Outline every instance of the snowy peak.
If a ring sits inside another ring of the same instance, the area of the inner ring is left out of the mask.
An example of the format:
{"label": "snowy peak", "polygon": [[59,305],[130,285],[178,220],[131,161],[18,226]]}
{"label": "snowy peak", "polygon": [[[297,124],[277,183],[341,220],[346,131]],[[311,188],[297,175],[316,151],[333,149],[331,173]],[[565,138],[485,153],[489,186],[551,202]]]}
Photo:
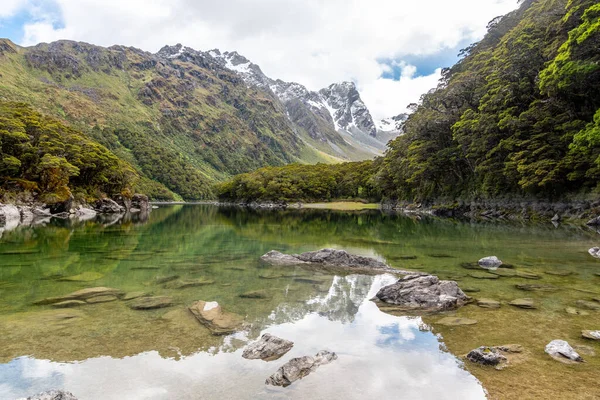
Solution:
{"label": "snowy peak", "polygon": [[378,131],[387,132],[402,132],[403,128],[403,123],[408,119],[408,114],[404,113],[395,116],[390,118],[386,118],[379,121],[376,124]]}
{"label": "snowy peak", "polygon": [[373,137],[376,137],[377,129],[374,123],[371,115],[368,109],[360,97],[358,90],[353,82],[343,82],[330,85],[328,88],[323,89],[319,92],[323,97],[328,105],[334,110],[332,116],[337,126],[343,129],[351,132],[357,130],[364,132]]}

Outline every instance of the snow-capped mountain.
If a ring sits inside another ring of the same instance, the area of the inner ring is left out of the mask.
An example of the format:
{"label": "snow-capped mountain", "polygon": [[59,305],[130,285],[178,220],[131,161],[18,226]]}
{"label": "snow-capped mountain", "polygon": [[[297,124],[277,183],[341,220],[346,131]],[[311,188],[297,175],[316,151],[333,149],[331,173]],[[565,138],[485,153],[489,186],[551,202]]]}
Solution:
{"label": "snow-capped mountain", "polygon": [[215,67],[224,68],[236,74],[250,87],[255,87],[269,93],[282,104],[290,121],[298,135],[308,144],[336,157],[353,160],[371,158],[382,154],[386,148],[387,141],[401,133],[394,117],[376,124],[353,82],[335,83],[318,91],[311,91],[299,83],[275,80],[265,75],[260,67],[236,52],[222,52],[216,49],[205,52],[197,51],[179,44],[175,46],[164,46],[157,55],[171,59],[176,58],[198,62],[198,57],[210,68],[212,63]]}

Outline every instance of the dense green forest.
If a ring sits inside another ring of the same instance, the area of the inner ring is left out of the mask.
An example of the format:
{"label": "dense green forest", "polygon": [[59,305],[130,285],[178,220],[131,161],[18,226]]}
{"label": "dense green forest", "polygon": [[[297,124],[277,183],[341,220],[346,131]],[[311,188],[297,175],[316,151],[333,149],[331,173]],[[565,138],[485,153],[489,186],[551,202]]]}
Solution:
{"label": "dense green forest", "polygon": [[88,138],[80,132],[68,127],[56,120],[44,116],[23,103],[0,102],[0,194],[4,191],[20,192],[21,194],[40,195],[40,200],[49,203],[55,203],[65,201],[73,194],[83,201],[104,196],[110,196],[118,194],[130,195],[139,178],[132,166],[117,157],[104,146]]}
{"label": "dense green forest", "polygon": [[323,200],[327,201],[343,199],[352,199],[375,200],[379,198],[378,190],[373,181],[374,175],[377,169],[375,163],[371,161],[331,164],[304,165],[294,164],[282,167],[266,167],[253,172],[239,175],[217,187],[218,197],[225,202],[233,200],[247,202],[273,201],[278,202],[304,201],[306,202]]}
{"label": "dense green forest", "polygon": [[[361,183],[354,186],[354,191],[368,182],[369,197],[413,201],[453,199],[482,199],[503,196],[558,199],[567,195],[589,193],[599,190],[600,163],[600,3],[589,0],[523,0],[518,10],[490,22],[487,35],[479,42],[463,50],[461,61],[444,71],[438,87],[422,96],[420,103],[411,105],[413,112],[403,126],[405,134],[392,141],[385,156],[363,171],[374,176],[363,176]],[[286,198],[297,200],[308,198],[324,200],[334,197],[337,181],[331,180],[329,190],[322,186],[328,180],[309,177],[314,167],[296,167],[288,169],[269,169],[237,178],[223,186],[222,195],[267,200]],[[268,186],[283,180],[285,194],[278,194]],[[325,171],[342,170],[346,167],[321,168]]]}

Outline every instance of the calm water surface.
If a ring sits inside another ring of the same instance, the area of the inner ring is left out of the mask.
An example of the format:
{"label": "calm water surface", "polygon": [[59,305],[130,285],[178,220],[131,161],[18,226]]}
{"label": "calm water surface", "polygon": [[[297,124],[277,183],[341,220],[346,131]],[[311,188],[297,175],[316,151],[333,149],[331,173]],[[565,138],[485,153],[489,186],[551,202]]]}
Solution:
{"label": "calm water surface", "polygon": [[[44,226],[22,227],[4,232],[0,240],[0,399],[13,399],[55,388],[67,389],[81,399],[255,399],[259,398],[292,399],[365,399],[485,399],[484,386],[494,396],[504,390],[508,397],[533,398],[562,391],[565,375],[573,398],[594,398],[600,394],[596,384],[600,364],[593,354],[599,347],[580,338],[580,329],[600,329],[599,311],[589,310],[587,316],[566,314],[565,308],[598,296],[600,262],[587,255],[587,249],[598,244],[598,234],[585,229],[547,225],[470,224],[441,220],[420,220],[373,211],[357,213],[306,210],[256,212],[196,205],[192,206],[166,206],[153,211],[148,220],[51,221]],[[504,303],[499,310],[486,310],[470,304],[452,315],[477,319],[476,326],[449,328],[435,324],[440,316],[412,316],[383,314],[370,300],[380,287],[394,282],[394,276],[332,275],[296,268],[273,268],[261,264],[258,257],[270,250],[298,252],[332,247],[385,260],[392,266],[435,273],[441,277],[455,279],[475,297],[493,298]],[[149,311],[131,310],[124,301],[85,305],[71,310],[31,304],[37,300],[98,286],[170,296],[175,300],[172,307]],[[197,300],[218,301],[225,310],[243,315],[248,328],[230,336],[214,336],[187,313],[186,306]],[[290,358],[314,354],[322,349],[337,352],[339,359],[287,388],[264,386],[264,380]],[[460,356],[477,346],[519,343],[528,349],[525,362],[502,372],[462,364]],[[241,358],[243,347],[266,331],[295,342],[295,347],[280,360],[269,362]],[[557,337],[588,347],[585,366],[564,366],[543,355],[544,344]],[[465,264],[492,254],[513,265],[516,271],[532,273],[540,279],[505,277],[493,280],[476,277],[482,272],[464,268]],[[184,280],[204,278],[213,284],[176,290],[159,281],[164,278]],[[555,292],[526,292],[515,287],[522,283],[544,283],[558,287]],[[505,303],[524,296],[535,299],[538,310],[520,310]],[[240,298],[241,293],[264,290],[266,299]]]}

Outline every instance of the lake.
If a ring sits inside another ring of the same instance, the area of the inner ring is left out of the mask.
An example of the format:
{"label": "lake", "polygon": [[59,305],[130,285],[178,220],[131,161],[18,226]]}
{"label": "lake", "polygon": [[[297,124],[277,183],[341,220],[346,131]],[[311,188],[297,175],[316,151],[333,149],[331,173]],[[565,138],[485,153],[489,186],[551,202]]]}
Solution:
{"label": "lake", "polygon": [[[507,223],[473,223],[384,213],[375,209],[358,212],[319,210],[258,211],[203,205],[172,205],[153,210],[147,220],[102,218],[86,221],[52,220],[43,225],[21,226],[3,233],[0,239],[0,399],[15,399],[51,389],[67,389],[80,399],[342,399],[440,399],[529,398],[600,399],[597,379],[600,373],[600,342],[581,339],[581,330],[600,330],[600,311],[581,307],[576,301],[600,299],[600,261],[591,257],[586,250],[600,243],[598,233],[582,226]],[[376,258],[398,268],[425,272],[456,281],[472,297],[498,300],[500,309],[479,308],[476,301],[456,311],[442,315],[407,315],[383,312],[371,300],[379,289],[396,281],[394,275],[338,275],[295,267],[272,267],[260,263],[260,256],[273,249],[289,254],[331,247]],[[133,310],[124,299],[64,308],[33,304],[41,300],[92,287],[110,287],[120,291],[172,297],[172,306],[153,310]],[[265,380],[290,358],[316,354],[320,350],[334,351],[339,358],[286,388],[265,385]],[[186,307],[198,300],[218,302],[225,311],[242,315],[245,328],[231,335],[215,336],[191,316]],[[501,371],[463,361],[464,354],[480,345],[521,344],[525,350],[512,365]],[[294,342],[292,350],[277,361],[246,360],[240,356],[245,346],[267,332]],[[587,362],[575,365],[560,364],[544,353],[544,346],[553,339],[565,339],[576,348]],[[502,277],[474,269],[472,263],[494,254],[510,266]],[[451,327],[436,323],[447,315],[477,320],[476,325]],[[530,310],[513,307],[507,303],[518,298],[532,298],[538,308]],[[543,285],[547,290],[523,290],[523,284]],[[239,297],[250,292],[261,292],[260,298]],[[182,282],[203,282],[187,287]]]}

